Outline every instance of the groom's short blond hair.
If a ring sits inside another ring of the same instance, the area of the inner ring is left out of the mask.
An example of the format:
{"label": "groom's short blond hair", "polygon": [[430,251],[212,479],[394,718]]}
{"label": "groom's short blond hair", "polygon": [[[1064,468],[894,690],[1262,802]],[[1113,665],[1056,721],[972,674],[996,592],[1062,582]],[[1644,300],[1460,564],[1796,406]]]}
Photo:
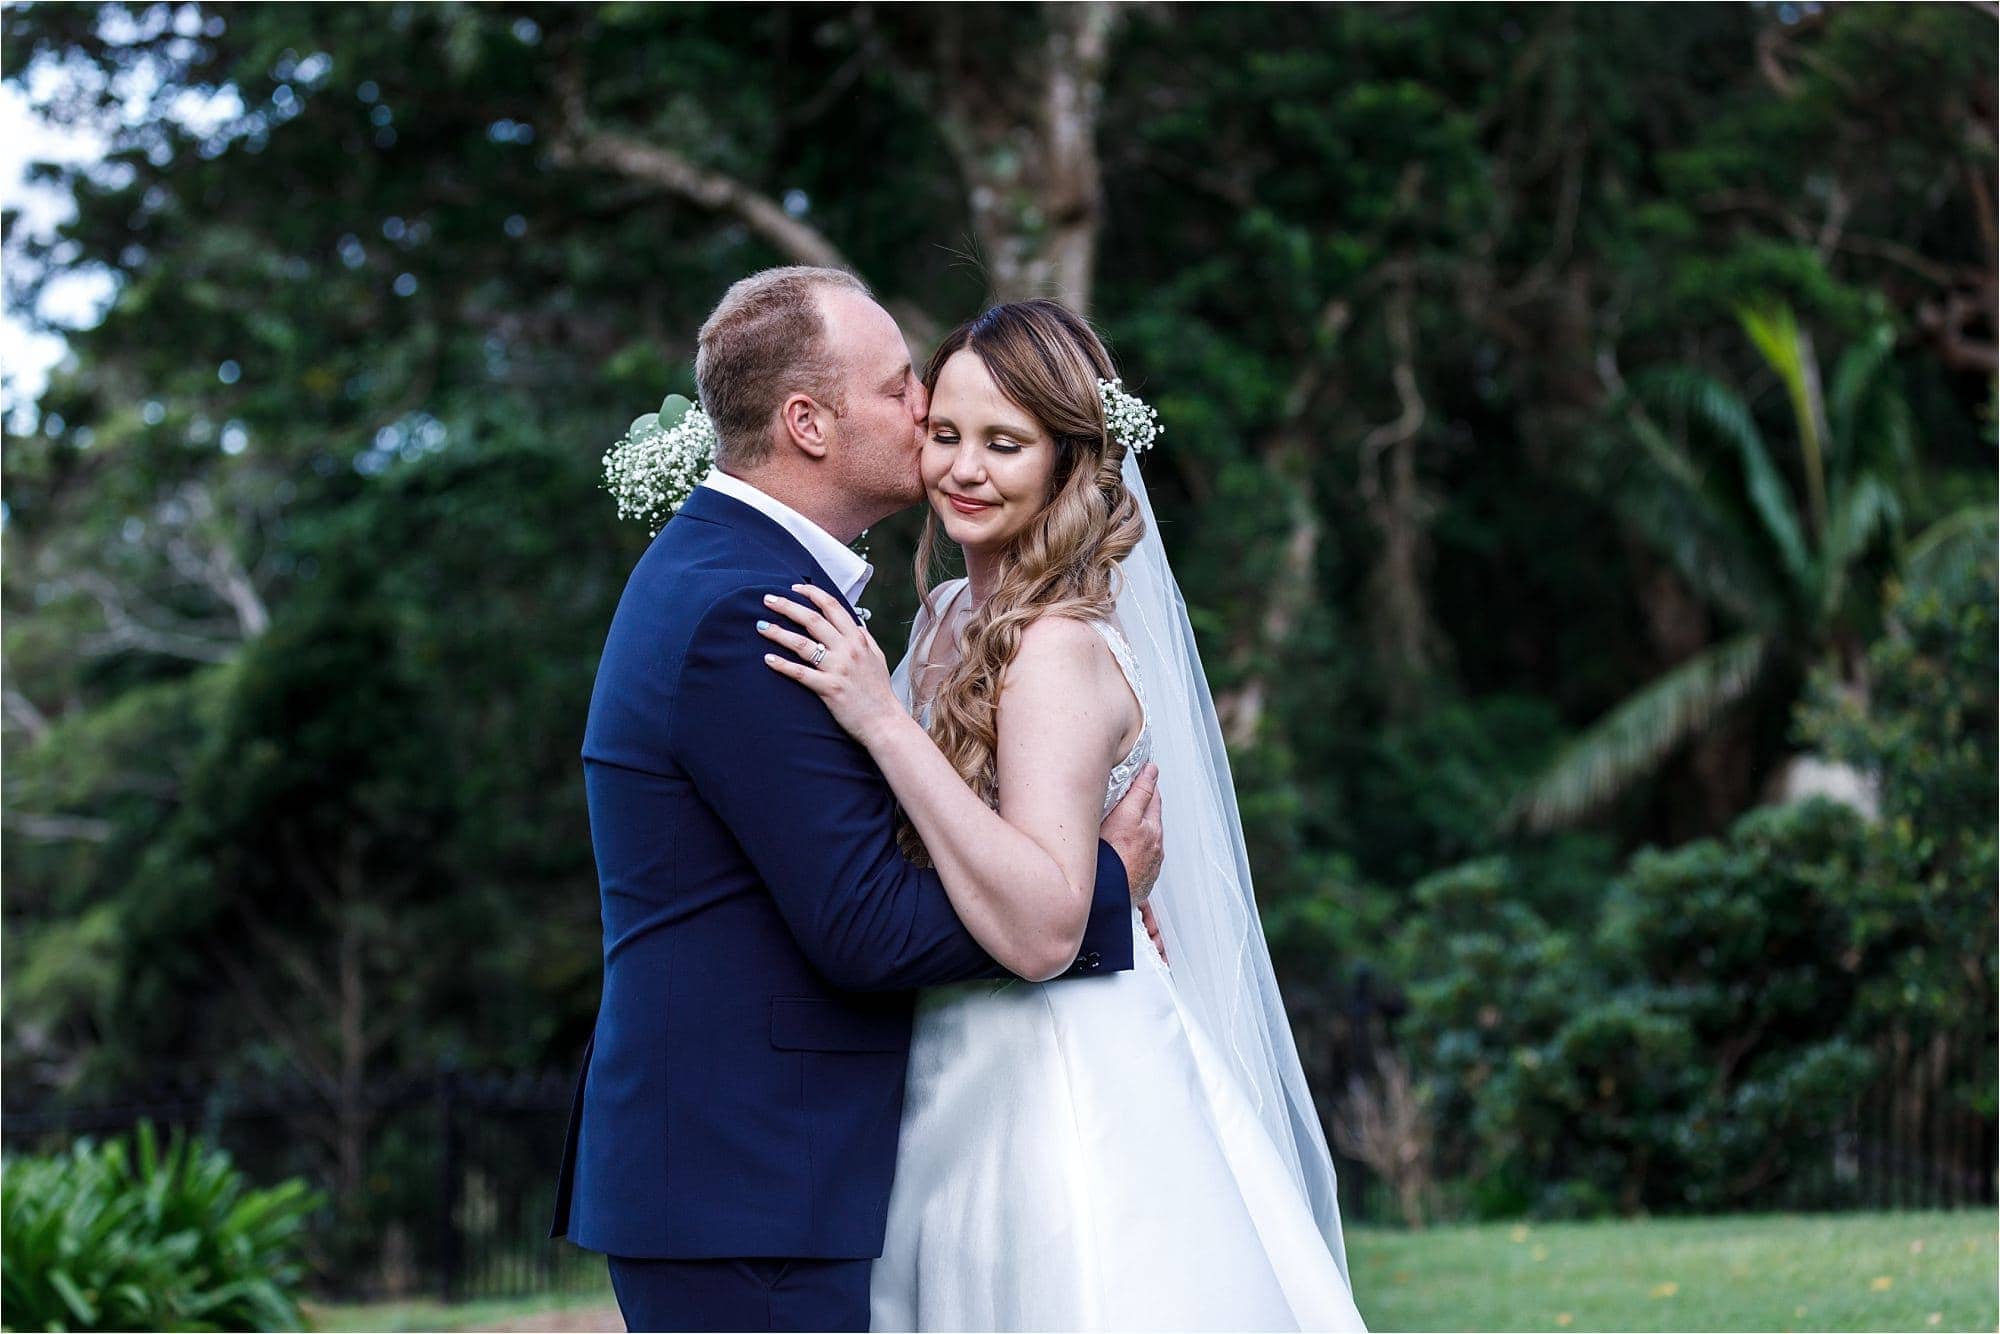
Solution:
{"label": "groom's short blond hair", "polygon": [[753,467],[770,454],[772,418],[786,398],[801,391],[839,411],[844,406],[838,361],[828,341],[818,295],[823,289],[842,288],[872,296],[858,276],[829,267],[789,266],[765,270],[735,282],[700,328],[695,370],[699,397],[717,432],[716,462],[725,467]]}

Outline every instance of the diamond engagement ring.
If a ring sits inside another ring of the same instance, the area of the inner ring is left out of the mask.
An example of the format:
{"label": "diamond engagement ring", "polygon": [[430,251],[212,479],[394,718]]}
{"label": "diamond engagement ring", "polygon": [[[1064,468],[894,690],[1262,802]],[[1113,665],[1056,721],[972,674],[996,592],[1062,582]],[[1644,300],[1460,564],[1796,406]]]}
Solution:
{"label": "diamond engagement ring", "polygon": [[810,666],[815,669],[819,668],[828,652],[827,645],[815,643],[813,656],[810,661]]}

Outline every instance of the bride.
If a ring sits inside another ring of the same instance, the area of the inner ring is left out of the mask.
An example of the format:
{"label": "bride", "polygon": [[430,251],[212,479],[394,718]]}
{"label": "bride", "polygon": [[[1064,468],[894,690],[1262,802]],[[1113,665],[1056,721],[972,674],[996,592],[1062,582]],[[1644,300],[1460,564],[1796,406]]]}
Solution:
{"label": "bride", "polygon": [[[949,335],[925,371],[930,413],[919,466],[931,511],[916,565],[924,603],[895,676],[872,639],[831,596],[801,585],[801,601],[772,604],[797,625],[760,627],[780,649],[766,663],[815,691],[888,776],[903,809],[905,849],[935,864],[960,919],[991,956],[1024,979],[931,988],[919,999],[884,1251],[871,1272],[873,1329],[1365,1329],[1348,1282],[1332,1165],[1291,1038],[1257,917],[1228,766],[1184,605],[1165,558],[1135,460],[1159,431],[1152,410],[1121,389],[1106,351],[1084,320],[1052,301],[999,305]],[[1089,910],[1098,822],[1149,759],[1159,767],[1167,856],[1153,899],[1162,953],[1155,953],[1136,910],[1134,969],[1045,987],[1074,960]],[[967,578],[925,587],[938,527],[963,550]]]}

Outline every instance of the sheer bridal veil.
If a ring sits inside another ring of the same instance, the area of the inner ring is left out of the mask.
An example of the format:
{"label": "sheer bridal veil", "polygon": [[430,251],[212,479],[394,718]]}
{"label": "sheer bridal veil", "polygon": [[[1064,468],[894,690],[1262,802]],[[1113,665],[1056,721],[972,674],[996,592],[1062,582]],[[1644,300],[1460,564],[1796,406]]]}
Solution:
{"label": "sheer bridal veil", "polygon": [[1253,893],[1242,826],[1224,743],[1183,598],[1172,573],[1134,451],[1126,453],[1122,478],[1138,502],[1146,536],[1124,560],[1116,608],[1147,693],[1164,820],[1164,868],[1150,901],[1166,945],[1178,993],[1207,1037],[1226,1056],[1307,1202],[1345,1281],[1348,1277],[1333,1164],[1287,1020]]}

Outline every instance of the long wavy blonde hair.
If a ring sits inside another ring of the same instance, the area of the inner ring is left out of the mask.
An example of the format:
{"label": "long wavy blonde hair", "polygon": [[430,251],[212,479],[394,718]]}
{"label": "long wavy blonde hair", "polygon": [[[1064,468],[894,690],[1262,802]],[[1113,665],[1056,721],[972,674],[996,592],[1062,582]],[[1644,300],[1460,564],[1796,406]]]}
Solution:
{"label": "long wavy blonde hair", "polygon": [[[978,356],[1005,397],[1030,415],[1054,443],[1055,460],[1047,503],[1001,554],[999,582],[966,623],[962,653],[933,695],[929,734],[960,776],[990,806],[997,807],[997,704],[1006,671],[1028,626],[1045,615],[1097,620],[1111,615],[1115,605],[1114,569],[1144,536],[1138,504],[1121,480],[1125,448],[1109,436],[1097,384],[1117,377],[1110,357],[1088,322],[1055,301],[1031,300],[996,306],[951,332],[935,350],[923,377],[933,393],[945,364],[962,350]],[[940,614],[931,599],[939,544],[939,520],[929,514],[915,557],[915,580],[929,618]],[[914,860],[929,860],[906,817],[899,828],[902,847]]]}

